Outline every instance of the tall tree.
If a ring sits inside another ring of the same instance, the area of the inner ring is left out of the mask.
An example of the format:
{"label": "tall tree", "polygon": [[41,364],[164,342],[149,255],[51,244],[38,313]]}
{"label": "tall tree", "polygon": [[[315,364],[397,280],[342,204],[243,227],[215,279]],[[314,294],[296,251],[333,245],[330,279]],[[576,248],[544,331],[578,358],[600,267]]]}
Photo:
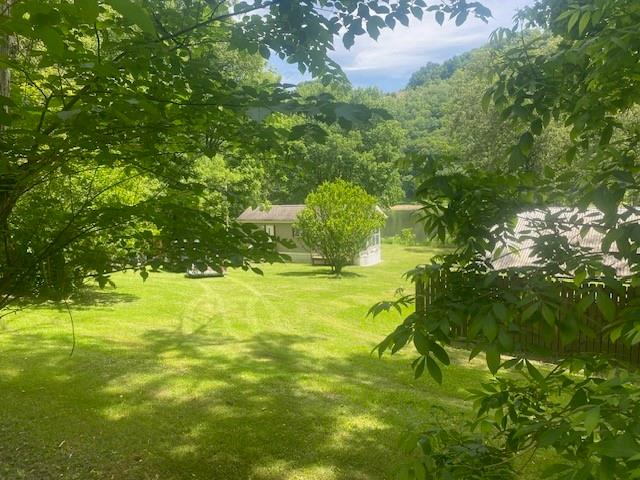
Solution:
{"label": "tall tree", "polygon": [[[381,205],[391,205],[405,197],[402,188],[399,167],[404,155],[404,143],[405,131],[397,120],[391,119],[383,110],[370,121],[355,128],[346,128],[338,124],[326,129],[326,136],[322,142],[312,142],[307,137],[290,143],[287,155],[288,162],[278,166],[274,173],[277,179],[274,183],[276,188],[271,197],[275,202],[294,203],[301,203],[307,195],[322,183],[340,178],[355,183],[377,198]],[[325,87],[317,83],[308,83],[298,87],[298,91],[302,96],[329,94],[342,102],[363,104],[373,109],[381,108],[384,104],[384,95],[378,89],[353,89],[349,86],[335,85]]]}
{"label": "tall tree", "polygon": [[[146,276],[145,255],[161,262],[165,255],[158,248],[183,250],[181,244],[185,239],[199,240],[197,252],[190,250],[195,259],[250,268],[251,261],[277,258],[266,237],[199,208],[201,186],[192,183],[194,163],[204,154],[210,157],[220,154],[249,157],[267,152],[277,154],[288,133],[265,119],[273,112],[298,113],[320,121],[350,123],[372,116],[367,108],[334,103],[326,96],[301,101],[294,93],[265,79],[244,83],[228,55],[259,54],[267,58],[273,52],[318,77],[334,78],[343,74],[327,53],[340,32],[347,47],[362,33],[377,37],[379,31],[427,10],[423,2],[338,2],[324,1],[287,2],[260,0],[237,2],[196,0],[188,2],[121,0],[24,0],[4,9],[0,18],[0,39],[14,38],[17,49],[8,55],[5,40],[0,63],[3,71],[11,70],[11,90],[1,97],[0,123],[4,129],[0,143],[3,153],[0,165],[0,308],[46,283],[58,288],[58,275],[37,272],[78,272],[78,276],[95,275],[103,284],[107,272],[115,268],[136,267]],[[111,179],[111,183],[91,182],[52,216],[47,216],[56,183],[70,176]],[[101,255],[78,255],[80,241],[96,241],[104,246],[121,240],[130,227],[138,233],[123,243],[130,251],[116,262]],[[132,203],[115,199],[108,205],[98,202],[114,189],[138,180],[147,186],[145,194]],[[486,8],[459,0],[451,0],[434,9],[460,19],[471,13],[486,18]],[[41,224],[26,225],[17,212],[29,211]],[[138,230],[136,226],[149,224],[155,228]]]}
{"label": "tall tree", "polygon": [[[338,127],[331,128],[323,142],[317,143],[302,141],[292,144],[288,155],[291,160],[288,167],[280,170],[281,179],[278,183],[279,191],[271,195],[275,202],[288,203],[301,203],[307,194],[323,183],[341,178],[362,186],[367,191],[377,197],[382,205],[390,205],[403,198],[396,158],[400,156],[399,142],[401,129],[397,123],[386,122],[368,132],[360,130],[344,130]],[[382,149],[390,146],[388,150]]]}

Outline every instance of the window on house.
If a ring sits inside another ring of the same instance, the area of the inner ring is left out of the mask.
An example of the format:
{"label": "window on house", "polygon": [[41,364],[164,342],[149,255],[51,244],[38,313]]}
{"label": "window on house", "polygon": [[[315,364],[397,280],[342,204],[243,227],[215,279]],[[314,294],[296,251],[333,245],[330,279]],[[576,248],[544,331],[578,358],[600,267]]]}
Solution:
{"label": "window on house", "polygon": [[380,230],[376,230],[373,235],[371,240],[371,244],[374,246],[380,245],[381,238],[380,237]]}
{"label": "window on house", "polygon": [[271,236],[275,236],[275,225],[271,224],[266,224],[264,227],[267,234]]}

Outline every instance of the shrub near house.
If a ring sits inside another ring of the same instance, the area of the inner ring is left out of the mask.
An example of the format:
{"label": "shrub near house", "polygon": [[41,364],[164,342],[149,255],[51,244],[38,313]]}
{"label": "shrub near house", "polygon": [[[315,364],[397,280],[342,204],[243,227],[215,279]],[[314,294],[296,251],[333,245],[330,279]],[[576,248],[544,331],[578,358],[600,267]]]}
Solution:
{"label": "shrub near house", "polygon": [[308,195],[305,202],[306,208],[298,214],[295,227],[300,233],[305,243],[315,251],[320,252],[333,272],[339,275],[344,267],[352,262],[355,257],[366,247],[372,235],[384,225],[385,216],[376,205],[376,199],[360,187],[343,180],[339,179],[333,182],[327,182]]}

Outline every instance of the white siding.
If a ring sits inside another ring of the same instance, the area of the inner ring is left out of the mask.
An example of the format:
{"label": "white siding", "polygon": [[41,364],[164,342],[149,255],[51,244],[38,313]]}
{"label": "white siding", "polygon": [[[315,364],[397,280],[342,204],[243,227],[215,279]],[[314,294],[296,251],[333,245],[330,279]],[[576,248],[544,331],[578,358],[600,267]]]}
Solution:
{"label": "white siding", "polygon": [[375,265],[381,262],[381,249],[380,245],[373,245],[364,250],[360,253],[354,261],[354,264],[360,266],[370,266]]}
{"label": "white siding", "polygon": [[280,252],[291,257],[291,263],[304,263],[311,264],[311,254],[307,252],[284,251]]}

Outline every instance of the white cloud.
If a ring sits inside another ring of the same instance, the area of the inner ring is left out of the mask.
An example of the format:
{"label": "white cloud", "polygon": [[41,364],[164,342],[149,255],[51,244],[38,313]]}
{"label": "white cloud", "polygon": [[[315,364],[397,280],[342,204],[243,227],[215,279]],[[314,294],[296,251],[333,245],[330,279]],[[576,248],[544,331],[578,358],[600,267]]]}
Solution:
{"label": "white cloud", "polygon": [[[478,19],[470,17],[462,26],[458,27],[452,22],[448,21],[442,26],[438,25],[432,15],[425,15],[422,22],[412,19],[408,28],[398,24],[394,30],[383,30],[377,41],[365,36],[358,37],[355,44],[350,50],[346,50],[341,43],[336,45],[336,50],[331,56],[343,68],[355,86],[375,85],[385,90],[394,90],[402,87],[412,73],[428,62],[441,62],[456,55],[480,46],[486,43],[492,31],[501,26],[511,26],[513,15],[523,6],[532,4],[534,0],[483,0],[483,4],[492,10],[493,18],[486,24]],[[286,82],[296,83],[307,78],[300,75],[295,67],[281,62],[273,62]]]}
{"label": "white cloud", "polygon": [[486,0],[482,3],[491,9],[494,17],[485,23],[478,19],[470,17],[462,26],[458,27],[452,22],[445,22],[444,26],[439,26],[431,15],[425,16],[422,22],[413,18],[408,28],[399,25],[393,30],[386,30],[382,32],[377,42],[368,37],[359,37],[351,50],[347,50],[341,45],[336,47],[336,52],[332,56],[343,68],[346,72],[361,71],[380,72],[392,70],[413,71],[429,61],[441,62],[461,51],[472,49],[486,43],[491,32],[500,26],[510,26],[514,15],[518,8],[531,3],[531,0]]}

